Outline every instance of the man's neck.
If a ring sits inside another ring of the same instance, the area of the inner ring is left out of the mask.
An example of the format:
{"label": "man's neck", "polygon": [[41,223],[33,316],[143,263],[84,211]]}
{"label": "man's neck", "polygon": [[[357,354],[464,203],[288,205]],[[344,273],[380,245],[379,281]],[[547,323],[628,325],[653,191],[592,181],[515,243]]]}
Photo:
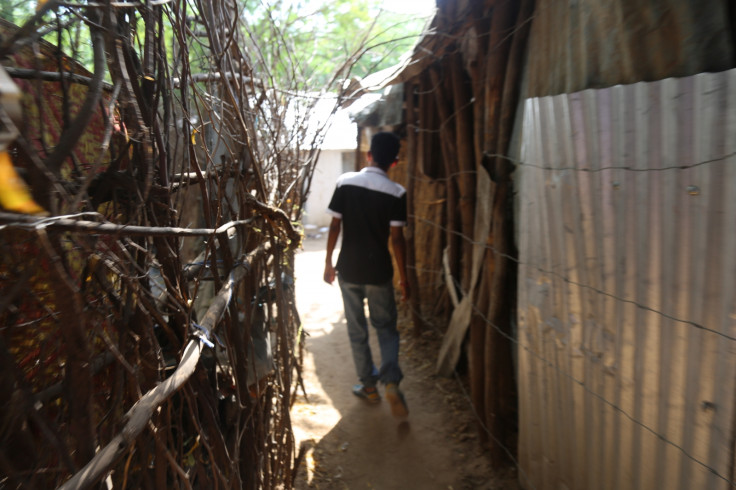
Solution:
{"label": "man's neck", "polygon": [[380,166],[374,162],[369,162],[367,166],[367,168],[375,168],[380,170],[387,174],[387,169],[385,169]]}

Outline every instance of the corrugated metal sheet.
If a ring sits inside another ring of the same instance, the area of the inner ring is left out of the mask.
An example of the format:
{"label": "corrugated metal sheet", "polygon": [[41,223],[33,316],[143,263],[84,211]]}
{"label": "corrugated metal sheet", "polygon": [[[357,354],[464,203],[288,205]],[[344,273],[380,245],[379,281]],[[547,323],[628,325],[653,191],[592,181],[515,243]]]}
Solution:
{"label": "corrugated metal sheet", "polygon": [[529,96],[536,97],[637,82],[659,80],[669,77],[691,76],[697,73],[726,70],[734,67],[734,44],[731,22],[732,0],[536,0],[529,40],[527,86]]}
{"label": "corrugated metal sheet", "polygon": [[524,115],[521,165],[518,170],[519,314],[520,482],[529,489],[719,489],[733,486],[736,355],[736,70],[527,100]]}

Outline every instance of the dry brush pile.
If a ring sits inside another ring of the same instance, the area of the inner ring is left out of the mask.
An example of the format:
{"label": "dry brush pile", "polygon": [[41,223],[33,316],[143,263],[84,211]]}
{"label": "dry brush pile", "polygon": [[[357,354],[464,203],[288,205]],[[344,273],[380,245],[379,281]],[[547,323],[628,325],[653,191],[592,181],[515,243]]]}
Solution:
{"label": "dry brush pile", "polygon": [[[0,488],[100,487],[107,483],[115,488],[267,488],[290,487],[295,459],[289,416],[292,394],[299,384],[301,333],[293,298],[293,253],[301,238],[295,226],[309,185],[321,132],[306,127],[313,100],[294,96],[300,89],[298,73],[269,73],[267,58],[284,54],[248,35],[241,6],[231,1],[152,0],[143,2],[60,3],[49,1],[21,28],[4,24],[1,49],[7,71],[21,90],[21,116],[7,126],[13,137],[8,149],[15,169],[25,179],[44,215],[0,212],[0,390]],[[60,45],[79,47],[85,38],[94,69],[87,72]],[[51,45],[39,37],[45,33],[59,40]]]}

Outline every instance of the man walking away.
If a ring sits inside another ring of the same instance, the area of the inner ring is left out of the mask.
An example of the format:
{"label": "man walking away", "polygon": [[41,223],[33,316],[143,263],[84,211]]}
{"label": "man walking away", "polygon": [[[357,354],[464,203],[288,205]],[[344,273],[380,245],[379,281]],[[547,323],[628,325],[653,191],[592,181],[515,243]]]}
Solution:
{"label": "man walking away", "polygon": [[[403,375],[399,366],[399,334],[397,328],[397,311],[392,280],[393,268],[388,243],[390,237],[399,272],[403,300],[408,299],[410,293],[406,276],[404,227],[406,223],[406,190],[400,185],[390,180],[386,172],[397,161],[400,143],[395,133],[381,132],[373,136],[367,159],[369,166],[358,172],[348,172],[339,178],[327,212],[333,216],[328,235],[324,279],[330,285],[337,275],[343,298],[348,333],[357,373],[360,383],[353,387],[354,394],[370,403],[381,402],[376,383],[380,381],[385,387],[385,395],[395,416],[404,417],[408,415],[408,409],[399,385]],[[369,343],[369,333],[364,312],[364,300],[368,302],[370,321],[378,336],[381,358],[380,371],[375,368]],[[343,239],[336,267],[333,267],[332,255],[342,227]]]}

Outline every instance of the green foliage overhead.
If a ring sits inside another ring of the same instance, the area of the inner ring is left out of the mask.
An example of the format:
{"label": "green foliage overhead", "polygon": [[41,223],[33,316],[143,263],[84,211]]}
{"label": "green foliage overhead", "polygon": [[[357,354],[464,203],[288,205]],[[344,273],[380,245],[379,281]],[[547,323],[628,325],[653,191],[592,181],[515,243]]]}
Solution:
{"label": "green foliage overhead", "polygon": [[[379,0],[240,0],[242,4],[242,20],[252,45],[245,48],[250,54],[257,76],[270,79],[274,85],[310,90],[333,89],[335,84],[350,77],[362,77],[397,64],[403,55],[407,55],[416,43],[426,22],[426,18],[390,12],[382,9]],[[56,20],[39,33],[85,66],[91,65],[88,30],[77,19],[66,15],[63,7],[57,10]],[[0,17],[19,26],[33,14],[35,2],[12,0],[0,0]],[[196,16],[196,7],[193,2],[189,7]]]}
{"label": "green foliage overhead", "polygon": [[247,2],[244,14],[246,25],[253,42],[261,47],[262,61],[260,68],[277,80],[286,77],[293,83],[295,76],[307,91],[328,88],[332,81],[356,76],[361,78],[371,73],[397,64],[402,56],[410,52],[419,37],[427,19],[385,11],[380,8],[380,2],[365,0],[262,0]]}
{"label": "green foliage overhead", "polygon": [[31,2],[19,0],[0,0],[0,17],[12,23],[18,23],[19,19],[23,19],[31,15],[35,7],[35,2]]}
{"label": "green foliage overhead", "polygon": [[[55,10],[56,16],[47,16],[45,22],[40,22],[35,35],[53,45],[60,47],[61,52],[83,65],[87,70],[92,70],[92,53],[88,28],[70,8],[60,7]],[[0,0],[0,18],[8,22],[21,26],[34,15],[37,2],[13,0]]]}

